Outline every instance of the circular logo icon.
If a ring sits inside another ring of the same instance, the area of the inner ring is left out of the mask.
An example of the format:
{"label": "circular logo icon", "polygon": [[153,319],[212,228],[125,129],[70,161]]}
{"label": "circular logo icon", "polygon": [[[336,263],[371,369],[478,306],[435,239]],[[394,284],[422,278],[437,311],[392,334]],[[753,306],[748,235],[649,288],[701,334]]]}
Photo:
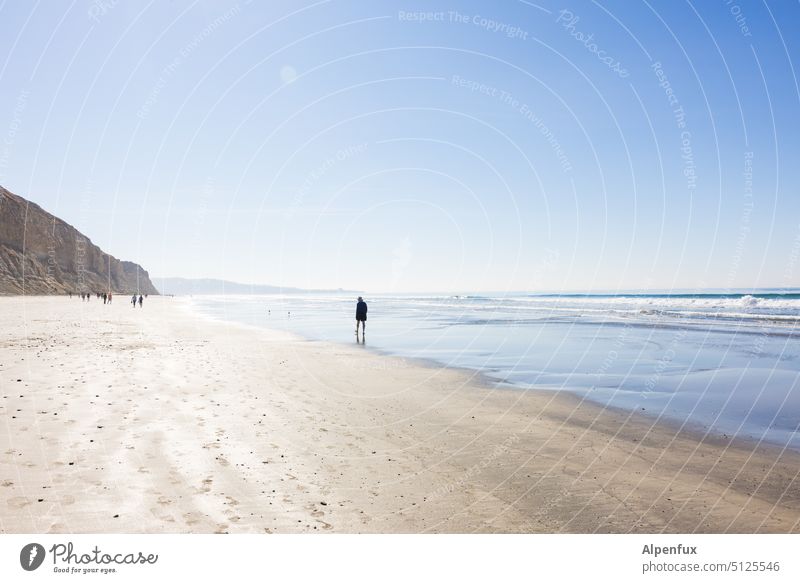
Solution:
{"label": "circular logo icon", "polygon": [[43,546],[37,543],[29,543],[23,547],[20,553],[20,563],[23,569],[27,571],[34,571],[42,564],[45,558],[45,550]]}

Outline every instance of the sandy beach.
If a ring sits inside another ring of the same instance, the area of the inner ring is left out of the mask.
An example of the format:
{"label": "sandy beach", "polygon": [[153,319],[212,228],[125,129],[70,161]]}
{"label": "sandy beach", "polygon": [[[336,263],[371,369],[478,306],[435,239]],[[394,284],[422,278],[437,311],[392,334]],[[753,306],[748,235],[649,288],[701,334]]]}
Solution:
{"label": "sandy beach", "polygon": [[116,296],[112,305],[66,297],[0,297],[0,510],[0,531],[7,533],[101,533],[470,532],[768,532],[800,532],[800,454],[723,436],[705,439],[637,414],[603,409],[565,394],[494,387],[469,373],[378,355],[360,346],[309,341],[284,333],[213,321],[194,315],[184,300],[150,296],[141,308],[132,309],[128,297]]}

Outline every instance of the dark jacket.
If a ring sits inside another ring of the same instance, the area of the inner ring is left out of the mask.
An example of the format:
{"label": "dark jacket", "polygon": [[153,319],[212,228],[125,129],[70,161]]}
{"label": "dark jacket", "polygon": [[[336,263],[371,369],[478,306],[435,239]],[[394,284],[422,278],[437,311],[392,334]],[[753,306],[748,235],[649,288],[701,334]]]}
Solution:
{"label": "dark jacket", "polygon": [[357,303],[356,312],[356,320],[363,321],[367,321],[367,314],[368,308],[366,302],[362,301]]}

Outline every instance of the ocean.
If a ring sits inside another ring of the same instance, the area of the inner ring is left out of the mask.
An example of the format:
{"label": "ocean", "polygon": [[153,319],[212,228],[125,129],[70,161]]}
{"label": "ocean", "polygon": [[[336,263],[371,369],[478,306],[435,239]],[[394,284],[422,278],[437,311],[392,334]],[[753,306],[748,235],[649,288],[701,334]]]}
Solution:
{"label": "ocean", "polygon": [[[568,391],[602,405],[617,407],[676,422],[697,431],[724,436],[742,436],[800,450],[800,290],[763,290],[745,293],[510,294],[452,295],[377,295],[364,298],[369,305],[365,348],[387,354],[435,361],[445,365],[476,370],[496,382],[515,389]],[[196,296],[191,299],[194,309],[212,318],[292,332],[313,339],[355,344],[354,326],[355,296],[302,294],[250,296]]]}

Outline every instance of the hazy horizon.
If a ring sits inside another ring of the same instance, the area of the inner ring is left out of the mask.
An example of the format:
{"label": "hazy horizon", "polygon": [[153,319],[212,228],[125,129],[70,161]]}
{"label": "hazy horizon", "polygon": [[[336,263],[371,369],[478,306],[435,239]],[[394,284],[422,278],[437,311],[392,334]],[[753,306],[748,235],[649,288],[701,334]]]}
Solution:
{"label": "hazy horizon", "polygon": [[[305,292],[343,293],[368,293],[376,296],[425,294],[436,295],[466,295],[470,294],[503,295],[536,294],[565,295],[593,295],[614,294],[625,295],[638,294],[645,295],[658,294],[685,295],[695,293],[699,295],[742,295],[764,293],[784,293],[789,294],[800,293],[800,287],[791,287],[770,286],[747,288],[635,288],[603,289],[516,289],[508,290],[486,289],[471,289],[451,290],[421,289],[398,292],[389,290],[355,290],[340,288],[300,288],[272,283],[254,283],[201,277],[195,278],[186,278],[166,276],[154,276],[150,273],[150,278],[156,287],[165,279],[192,281],[210,281],[241,286],[280,288]],[[255,293],[254,295],[272,295]]]}
{"label": "hazy horizon", "polygon": [[132,4],[81,0],[65,5],[4,3],[0,9],[0,45],[7,57],[0,62],[0,184],[77,227],[108,253],[170,277],[255,281],[298,288],[380,290],[387,293],[437,292],[789,288],[800,285],[800,170],[797,166],[800,91],[793,64],[799,50],[790,26],[800,15],[797,4],[744,5],[735,13],[728,4],[577,2],[567,7],[557,3],[405,2],[393,5],[349,2],[205,2]]}

